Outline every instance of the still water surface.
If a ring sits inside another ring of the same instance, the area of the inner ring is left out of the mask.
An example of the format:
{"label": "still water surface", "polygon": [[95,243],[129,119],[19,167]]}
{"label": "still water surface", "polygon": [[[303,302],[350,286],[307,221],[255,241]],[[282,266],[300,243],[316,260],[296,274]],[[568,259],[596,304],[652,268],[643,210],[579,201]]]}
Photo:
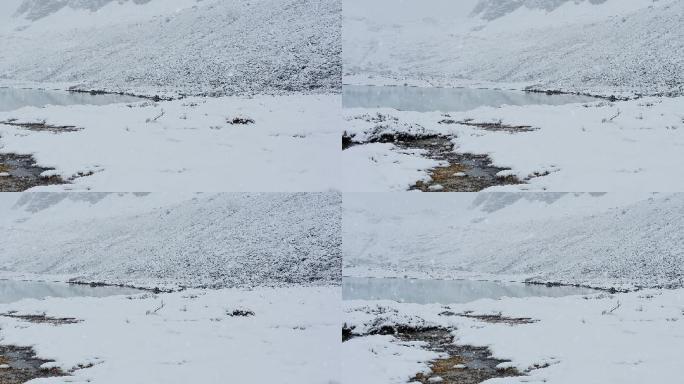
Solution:
{"label": "still water surface", "polygon": [[102,95],[92,95],[88,93],[77,93],[64,91],[44,90],[27,89],[5,88],[0,88],[0,112],[10,111],[29,106],[38,107],[43,107],[49,105],[105,105],[109,104],[133,102],[141,101],[143,99],[131,96],[106,94]]}
{"label": "still water surface", "polygon": [[80,285],[50,282],[19,281],[9,280],[0,280],[0,304],[10,303],[26,299],[44,299],[48,297],[57,297],[61,298],[76,297],[102,297],[120,295],[125,295],[141,293],[143,291],[131,288],[115,287],[93,287],[86,285]]}
{"label": "still water surface", "polygon": [[344,277],[343,282],[343,299],[348,300],[360,299],[365,300],[391,300],[401,302],[424,304],[436,303],[447,304],[465,303],[485,298],[498,299],[505,297],[557,297],[597,293],[592,289],[573,287],[549,287],[542,285],[532,285],[520,283],[466,280],[435,280],[413,279],[371,278],[360,278]]}
{"label": "still water surface", "polygon": [[392,108],[398,110],[424,112],[435,111],[454,112],[471,110],[483,106],[499,107],[503,105],[561,105],[565,104],[597,101],[598,99],[592,97],[575,95],[548,95],[544,93],[532,93],[520,91],[464,88],[430,88],[395,86],[360,86],[351,85],[343,87],[343,107],[348,108]]}

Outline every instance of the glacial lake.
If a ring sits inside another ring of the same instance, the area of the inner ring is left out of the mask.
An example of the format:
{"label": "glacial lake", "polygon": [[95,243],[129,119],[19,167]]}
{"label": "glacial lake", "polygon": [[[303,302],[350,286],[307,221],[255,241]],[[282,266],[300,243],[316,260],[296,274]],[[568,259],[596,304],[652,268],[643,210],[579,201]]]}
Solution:
{"label": "glacial lake", "polygon": [[505,297],[521,298],[526,297],[560,297],[574,295],[592,294],[599,292],[593,289],[563,286],[547,286],[508,282],[465,280],[436,280],[389,278],[369,278],[343,277],[342,295],[344,300],[390,300],[401,302],[423,304],[437,303],[446,304],[466,303],[481,299],[499,299]]}
{"label": "glacial lake", "polygon": [[23,89],[11,88],[0,88],[0,112],[10,111],[29,106],[38,107],[44,107],[48,105],[103,105],[119,103],[138,102],[144,100],[137,97],[123,95],[109,94],[93,95],[89,93],[82,93],[51,90]]}
{"label": "glacial lake", "polygon": [[5,304],[27,299],[44,299],[50,297],[60,298],[79,297],[105,297],[109,296],[137,294],[144,292],[138,289],[119,287],[102,286],[92,287],[88,285],[69,284],[65,283],[28,281],[0,280],[0,304]]}
{"label": "glacial lake", "polygon": [[406,111],[428,112],[432,111],[455,112],[471,110],[482,106],[499,107],[503,105],[558,105],[598,101],[599,99],[593,97],[577,95],[548,95],[544,93],[537,93],[509,90],[461,88],[433,88],[398,86],[368,86],[344,85],[342,99],[344,108],[391,108]]}

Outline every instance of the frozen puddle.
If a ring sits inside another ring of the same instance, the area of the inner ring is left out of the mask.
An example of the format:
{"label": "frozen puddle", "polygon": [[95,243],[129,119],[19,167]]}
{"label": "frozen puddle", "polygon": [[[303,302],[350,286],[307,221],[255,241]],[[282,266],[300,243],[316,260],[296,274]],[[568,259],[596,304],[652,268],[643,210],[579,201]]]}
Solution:
{"label": "frozen puddle", "polygon": [[467,303],[480,299],[499,299],[505,297],[558,297],[596,293],[596,290],[585,288],[576,287],[535,285],[519,283],[467,280],[436,280],[381,278],[366,278],[344,277],[343,282],[343,300],[391,300],[399,302],[426,304],[436,303],[445,304]]}
{"label": "frozen puddle", "polygon": [[103,297],[119,295],[126,295],[140,293],[143,291],[131,288],[106,286],[98,286],[94,287],[87,285],[47,282],[0,280],[0,304],[4,304],[16,302],[25,299],[44,299],[50,297],[66,298],[71,297]]}
{"label": "frozen puddle", "polygon": [[12,111],[18,109],[29,106],[36,107],[44,107],[48,105],[105,105],[109,104],[133,102],[141,101],[143,99],[131,96],[112,94],[94,94],[78,92],[74,92],[50,90],[24,89],[8,88],[0,88],[0,112]]}
{"label": "frozen puddle", "polygon": [[404,111],[429,112],[434,111],[452,112],[467,111],[483,106],[498,107],[505,105],[558,105],[597,101],[593,97],[577,95],[536,93],[510,90],[478,89],[466,88],[431,88],[396,86],[364,86],[348,85],[343,87],[343,107],[348,108],[391,108]]}

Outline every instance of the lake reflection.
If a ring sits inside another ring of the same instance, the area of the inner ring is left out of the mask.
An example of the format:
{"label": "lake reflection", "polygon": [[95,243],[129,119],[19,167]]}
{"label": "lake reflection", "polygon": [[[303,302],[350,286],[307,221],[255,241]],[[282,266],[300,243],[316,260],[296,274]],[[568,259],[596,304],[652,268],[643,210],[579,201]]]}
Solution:
{"label": "lake reflection", "polygon": [[0,112],[6,111],[10,111],[29,106],[38,107],[43,107],[49,105],[103,105],[119,103],[134,102],[142,101],[143,99],[131,96],[106,94],[100,95],[92,95],[88,93],[78,93],[62,91],[26,89],[4,88],[0,88]]}
{"label": "lake reflection", "polygon": [[124,295],[141,293],[143,291],[131,288],[115,287],[93,287],[86,285],[79,285],[63,283],[23,281],[5,280],[0,280],[0,303],[10,303],[29,298],[34,299],[43,299],[49,297],[58,297],[62,298],[73,297],[102,297],[118,295]]}
{"label": "lake reflection", "polygon": [[596,98],[586,96],[570,95],[548,95],[544,93],[532,93],[520,91],[464,88],[431,88],[392,86],[350,86],[343,86],[343,107],[348,108],[391,108],[399,110],[423,112],[435,111],[454,112],[471,110],[483,106],[499,107],[503,105],[561,105],[565,104],[597,101]]}
{"label": "lake reflection", "polygon": [[505,297],[557,297],[596,293],[596,290],[574,287],[549,287],[542,285],[532,285],[520,283],[467,280],[435,280],[413,279],[371,278],[360,278],[344,277],[343,282],[343,299],[348,300],[360,299],[365,300],[391,300],[401,302],[424,304],[435,303],[449,304],[454,303],[465,303],[485,298],[498,299]]}

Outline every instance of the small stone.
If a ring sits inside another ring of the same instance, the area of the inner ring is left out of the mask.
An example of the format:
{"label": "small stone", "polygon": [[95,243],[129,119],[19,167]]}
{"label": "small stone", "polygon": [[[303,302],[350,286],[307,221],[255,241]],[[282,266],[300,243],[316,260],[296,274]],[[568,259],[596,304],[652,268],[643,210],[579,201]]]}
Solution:
{"label": "small stone", "polygon": [[515,368],[515,364],[511,362],[503,362],[499,364],[496,367],[497,370],[505,370]]}

